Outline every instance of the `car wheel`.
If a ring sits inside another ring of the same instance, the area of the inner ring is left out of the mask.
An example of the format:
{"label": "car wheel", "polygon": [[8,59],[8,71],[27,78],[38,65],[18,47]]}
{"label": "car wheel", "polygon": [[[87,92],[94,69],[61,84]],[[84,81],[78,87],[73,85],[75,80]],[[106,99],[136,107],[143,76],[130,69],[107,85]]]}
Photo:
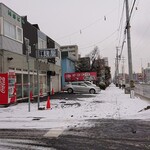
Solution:
{"label": "car wheel", "polygon": [[67,90],[69,94],[73,93],[73,89],[70,88]]}
{"label": "car wheel", "polygon": [[90,94],[95,94],[95,90],[94,89],[90,89]]}

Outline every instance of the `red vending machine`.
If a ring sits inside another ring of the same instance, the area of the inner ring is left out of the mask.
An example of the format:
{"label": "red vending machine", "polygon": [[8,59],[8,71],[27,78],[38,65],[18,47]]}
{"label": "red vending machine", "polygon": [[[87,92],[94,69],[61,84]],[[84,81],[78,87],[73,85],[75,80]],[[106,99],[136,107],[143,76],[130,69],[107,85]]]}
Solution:
{"label": "red vending machine", "polygon": [[16,76],[14,72],[10,72],[8,73],[4,73],[0,74],[0,105],[5,105],[16,102]]}

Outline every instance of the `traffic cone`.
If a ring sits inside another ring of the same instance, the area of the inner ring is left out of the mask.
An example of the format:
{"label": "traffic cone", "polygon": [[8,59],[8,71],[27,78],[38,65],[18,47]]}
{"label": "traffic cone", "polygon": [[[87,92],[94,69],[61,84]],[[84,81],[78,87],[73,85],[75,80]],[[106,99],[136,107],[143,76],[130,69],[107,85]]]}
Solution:
{"label": "traffic cone", "polygon": [[48,95],[46,107],[48,109],[50,109],[51,105],[50,107],[50,97]]}
{"label": "traffic cone", "polygon": [[54,89],[52,87],[52,95],[54,95]]}
{"label": "traffic cone", "polygon": [[31,90],[30,93],[30,100],[33,100],[33,94]]}

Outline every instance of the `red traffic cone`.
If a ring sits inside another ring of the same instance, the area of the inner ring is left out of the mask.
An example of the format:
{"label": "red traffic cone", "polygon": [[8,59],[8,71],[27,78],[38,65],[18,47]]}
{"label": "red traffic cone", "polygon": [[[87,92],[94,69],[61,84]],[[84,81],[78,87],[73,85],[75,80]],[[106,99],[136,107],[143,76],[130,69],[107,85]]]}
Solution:
{"label": "red traffic cone", "polygon": [[48,95],[46,107],[48,109],[50,109],[51,105],[50,107],[50,97]]}
{"label": "red traffic cone", "polygon": [[30,93],[30,100],[33,100],[33,94],[31,90]]}
{"label": "red traffic cone", "polygon": [[54,95],[54,89],[52,87],[52,95]]}

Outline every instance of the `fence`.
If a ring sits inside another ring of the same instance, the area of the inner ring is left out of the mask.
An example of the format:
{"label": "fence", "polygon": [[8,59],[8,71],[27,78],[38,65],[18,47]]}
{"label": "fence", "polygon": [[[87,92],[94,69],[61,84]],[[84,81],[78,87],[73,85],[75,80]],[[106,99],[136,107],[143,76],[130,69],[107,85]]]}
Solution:
{"label": "fence", "polygon": [[135,93],[142,96],[150,99],[150,84],[135,84]]}

